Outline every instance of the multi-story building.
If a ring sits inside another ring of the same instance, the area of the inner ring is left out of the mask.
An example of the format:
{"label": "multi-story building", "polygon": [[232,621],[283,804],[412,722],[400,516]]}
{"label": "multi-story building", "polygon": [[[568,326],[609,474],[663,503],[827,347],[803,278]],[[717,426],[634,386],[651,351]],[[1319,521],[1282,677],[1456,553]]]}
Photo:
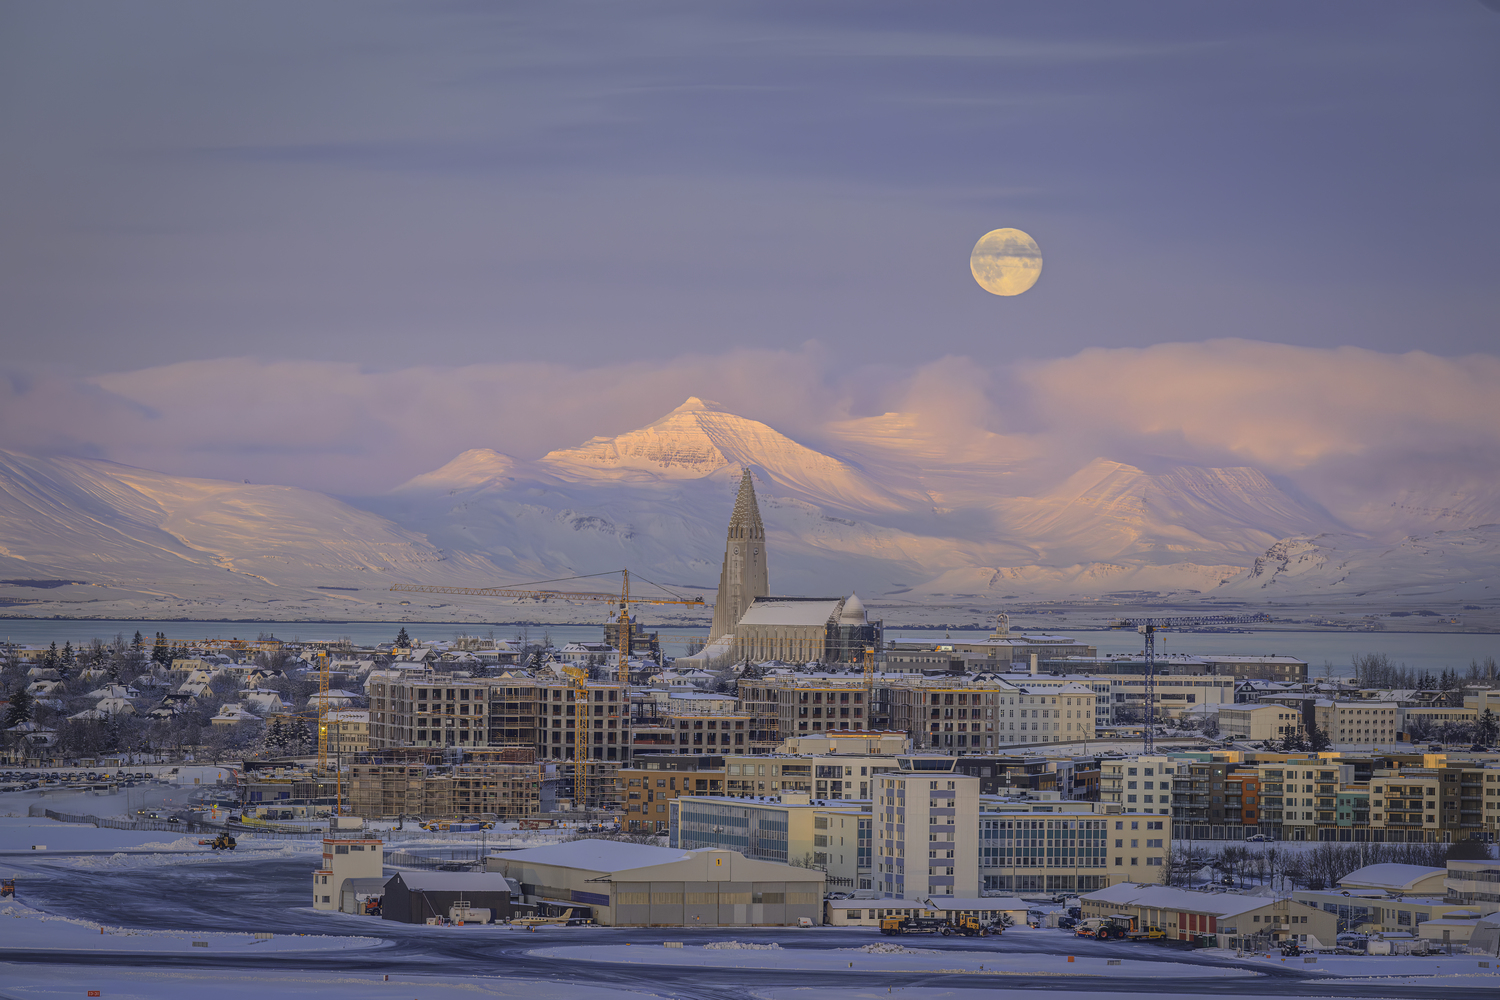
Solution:
{"label": "multi-story building", "polygon": [[871,889],[871,817],[868,803],[839,803],[815,799],[803,792],[787,791],[777,796],[712,798],[696,795],[681,797],[672,804],[670,846],[686,849],[721,848],[738,851],[749,857],[783,862],[824,871],[830,886]]}
{"label": "multi-story building", "polygon": [[807,792],[817,799],[853,799],[868,800],[873,797],[874,777],[878,772],[896,769],[897,754],[869,754],[825,753],[827,754],[727,756],[727,787],[729,794],[773,796],[784,791]]}
{"label": "multi-story building", "polygon": [[[1157,720],[1180,719],[1204,705],[1226,705],[1234,703],[1234,678],[1225,676],[1159,676],[1154,679],[1155,692],[1153,701]],[[1114,725],[1128,719],[1135,721],[1145,720],[1145,676],[1130,674],[1109,674],[1100,676],[1108,679],[1110,685]]]}
{"label": "multi-story building", "polygon": [[1262,741],[1281,740],[1302,732],[1301,713],[1282,705],[1237,704],[1233,706],[1225,705],[1219,709],[1217,715],[1220,734],[1231,739],[1245,741]]}
{"label": "multi-story building", "polygon": [[338,755],[360,752],[369,749],[369,712],[365,710],[341,709],[327,712],[325,721],[328,727],[327,747],[330,753]]}
{"label": "multi-story building", "polygon": [[882,698],[890,707],[891,727],[911,733],[913,748],[963,754],[1019,745],[1084,741],[1095,737],[1095,693],[1085,685],[1019,675],[1016,680],[987,677],[913,677],[888,683]]}
{"label": "multi-story building", "polygon": [[1395,701],[1337,701],[1320,699],[1315,704],[1314,712],[1318,728],[1337,744],[1355,743],[1394,744],[1398,738],[1401,708]]}
{"label": "multi-story building", "polygon": [[669,804],[682,795],[721,796],[725,794],[725,757],[672,754],[657,754],[638,757],[633,767],[621,768],[617,775],[618,795],[623,810],[623,824],[628,832],[659,833],[668,830],[671,816]]}
{"label": "multi-story building", "polygon": [[737,711],[735,696],[693,692],[660,692],[660,696],[632,702],[631,728],[633,748],[637,753],[659,752],[700,754],[711,753],[746,752],[753,744],[748,743],[753,717],[747,712]]}
{"label": "multi-story building", "polygon": [[1011,892],[1067,892],[1086,891],[1104,887],[1110,880],[1110,833],[1114,822],[1124,823],[1113,804],[1063,800],[1054,793],[1027,793],[1009,796],[982,796],[978,818],[979,867],[984,890]]}
{"label": "multi-story building", "polygon": [[873,815],[874,887],[888,898],[920,898],[944,896],[978,898],[981,884],[978,865],[978,778],[953,772],[954,758],[913,754],[896,758],[899,770],[876,775]]}
{"label": "multi-story building", "polygon": [[1174,782],[1183,780],[1180,776],[1187,773],[1190,765],[1187,759],[1162,755],[1100,760],[1100,802],[1117,804],[1122,813],[1141,813],[1166,816],[1172,815]]}
{"label": "multi-story building", "polygon": [[[475,678],[420,671],[390,670],[372,672],[366,685],[370,704],[370,747],[376,749],[401,746],[474,748],[520,746],[533,747],[539,759],[572,760],[580,737],[585,760],[627,762],[631,756],[628,688],[614,681],[588,681],[581,684],[536,678]],[[580,694],[587,705],[578,705]]]}
{"label": "multi-story building", "polygon": [[747,745],[769,752],[783,740],[794,736],[813,735],[830,730],[862,731],[868,729],[869,692],[861,675],[829,673],[804,674],[781,673],[740,683],[739,710],[749,721]]}
{"label": "multi-story building", "polygon": [[414,817],[438,818],[515,819],[534,815],[540,808],[541,773],[530,748],[470,751],[462,762],[444,761],[440,753],[411,749],[366,754],[349,768],[348,806],[351,814],[367,818]]}

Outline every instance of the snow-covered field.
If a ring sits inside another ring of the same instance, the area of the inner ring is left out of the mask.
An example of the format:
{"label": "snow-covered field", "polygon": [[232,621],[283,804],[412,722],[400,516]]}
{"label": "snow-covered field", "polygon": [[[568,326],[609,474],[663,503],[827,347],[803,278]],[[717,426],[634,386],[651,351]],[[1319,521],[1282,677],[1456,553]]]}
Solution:
{"label": "snow-covered field", "polygon": [[520,1000],[615,1000],[619,998],[648,998],[648,994],[615,988],[606,989],[522,978],[391,975],[285,972],[219,970],[201,971],[175,971],[114,967],[42,966],[0,963],[0,978],[6,996],[22,1000],[46,1000],[81,997],[94,990],[110,1000],[199,1000],[207,994],[218,1000],[261,1000],[273,994],[281,1000],[386,1000],[468,1000],[475,997],[499,997]]}
{"label": "snow-covered field", "polygon": [[[883,973],[934,972],[1004,975],[1151,978],[1186,974],[1205,975],[1204,967],[1175,962],[1122,959],[1113,964],[1105,957],[1007,953],[999,950],[937,951],[914,949],[898,954],[874,954],[857,948],[814,951],[803,948],[766,951],[698,947],[668,948],[661,945],[607,945],[583,947],[553,947],[532,950],[529,954],[571,962],[581,961],[722,968],[774,968],[782,970],[879,972]],[[1254,976],[1252,972],[1226,966],[1210,970],[1215,977]]]}

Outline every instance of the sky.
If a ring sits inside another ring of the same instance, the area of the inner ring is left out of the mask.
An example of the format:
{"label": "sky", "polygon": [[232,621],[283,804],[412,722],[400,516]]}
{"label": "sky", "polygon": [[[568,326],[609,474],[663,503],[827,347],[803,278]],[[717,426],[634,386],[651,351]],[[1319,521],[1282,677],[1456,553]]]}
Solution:
{"label": "sky", "polygon": [[[109,458],[183,474],[282,482],[350,494],[379,491],[479,445],[526,457],[642,424],[698,394],[816,442],[832,422],[925,402],[939,422],[1012,432],[1085,402],[1087,450],[1103,432],[1132,437],[1134,452],[1296,467],[1310,455],[1370,454],[1396,438],[1407,457],[1487,464],[1500,436],[1482,398],[1497,357],[1500,196],[1500,12],[1482,2],[1020,3],[231,3],[0,3],[0,449]],[[1038,285],[1018,297],[990,296],[968,274],[969,248],[989,229],[1030,232],[1046,262]],[[1203,390],[1199,421],[1161,404]]]}

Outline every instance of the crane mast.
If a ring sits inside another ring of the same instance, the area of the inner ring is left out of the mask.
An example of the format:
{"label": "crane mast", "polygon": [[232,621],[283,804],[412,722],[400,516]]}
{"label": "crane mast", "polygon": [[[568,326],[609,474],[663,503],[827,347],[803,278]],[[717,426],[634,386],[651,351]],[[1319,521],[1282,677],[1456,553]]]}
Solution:
{"label": "crane mast", "polygon": [[1143,755],[1149,755],[1155,752],[1154,730],[1156,710],[1154,638],[1158,630],[1200,625],[1269,622],[1271,617],[1262,613],[1241,615],[1185,617],[1155,617],[1115,619],[1111,624],[1111,628],[1133,628],[1143,636],[1145,668],[1145,721],[1143,733]]}

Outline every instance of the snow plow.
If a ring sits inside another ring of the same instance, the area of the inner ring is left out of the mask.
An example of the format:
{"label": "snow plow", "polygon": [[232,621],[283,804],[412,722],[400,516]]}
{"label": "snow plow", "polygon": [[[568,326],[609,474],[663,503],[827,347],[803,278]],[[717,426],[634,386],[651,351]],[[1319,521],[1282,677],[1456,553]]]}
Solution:
{"label": "snow plow", "polygon": [[207,839],[202,839],[198,841],[200,846],[207,846],[216,851],[220,851],[227,850],[232,851],[236,849],[237,845],[236,839],[226,832],[220,834],[211,840]]}

